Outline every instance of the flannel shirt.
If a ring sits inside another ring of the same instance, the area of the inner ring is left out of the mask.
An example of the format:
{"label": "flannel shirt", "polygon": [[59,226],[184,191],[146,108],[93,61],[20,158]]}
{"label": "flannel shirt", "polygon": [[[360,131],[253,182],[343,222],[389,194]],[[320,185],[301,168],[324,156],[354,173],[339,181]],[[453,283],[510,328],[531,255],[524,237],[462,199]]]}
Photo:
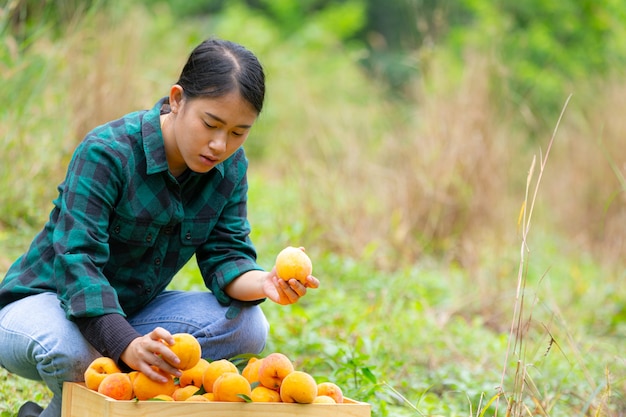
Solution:
{"label": "flannel shirt", "polygon": [[169,110],[167,98],[163,98],[152,109],[135,112],[96,128],[79,144],[73,156],[48,221],[27,250],[10,268],[0,286],[0,308],[20,298],[47,291],[56,293],[69,319],[101,316],[107,314],[129,315],[145,306],[168,286],[175,274],[195,255],[198,265],[206,286],[224,306],[232,301],[223,288],[245,271],[262,269],[256,262],[256,251],[249,238],[250,227],[247,218],[247,161],[243,148],[205,174],[190,172],[182,179],[175,179],[168,169],[160,123],[160,114]]}

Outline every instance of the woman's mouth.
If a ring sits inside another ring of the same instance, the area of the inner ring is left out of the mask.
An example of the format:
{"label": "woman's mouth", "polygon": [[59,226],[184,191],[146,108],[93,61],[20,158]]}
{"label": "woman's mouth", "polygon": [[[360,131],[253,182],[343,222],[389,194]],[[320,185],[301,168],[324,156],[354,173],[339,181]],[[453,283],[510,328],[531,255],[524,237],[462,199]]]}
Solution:
{"label": "woman's mouth", "polygon": [[203,164],[207,166],[212,166],[216,165],[219,161],[219,159],[211,156],[204,155],[200,155],[200,159]]}

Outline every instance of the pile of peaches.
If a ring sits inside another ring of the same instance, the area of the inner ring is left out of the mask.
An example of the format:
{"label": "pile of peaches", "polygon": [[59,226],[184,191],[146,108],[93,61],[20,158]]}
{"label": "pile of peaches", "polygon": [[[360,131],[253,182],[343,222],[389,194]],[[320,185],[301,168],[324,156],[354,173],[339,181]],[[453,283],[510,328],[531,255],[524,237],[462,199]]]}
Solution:
{"label": "pile of peaches", "polygon": [[190,334],[181,333],[173,335],[175,343],[169,347],[181,360],[180,367],[182,374],[178,379],[169,374],[166,383],[154,382],[141,372],[135,371],[127,373],[121,371],[113,359],[105,357],[98,358],[91,363],[84,375],[86,387],[116,400],[200,401],[253,402],[316,403],[342,403],[344,398],[341,388],[332,382],[317,383],[311,375],[303,371],[294,369],[293,363],[286,355],[276,352],[260,358],[252,356],[241,371],[233,362],[225,359],[210,362],[201,358],[201,349],[197,340]]}

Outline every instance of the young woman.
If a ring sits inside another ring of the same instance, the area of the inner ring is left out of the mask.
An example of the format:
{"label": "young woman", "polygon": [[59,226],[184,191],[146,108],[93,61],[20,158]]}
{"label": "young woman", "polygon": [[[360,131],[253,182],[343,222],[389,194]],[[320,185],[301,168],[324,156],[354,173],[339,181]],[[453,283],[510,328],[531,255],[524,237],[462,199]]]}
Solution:
{"label": "young woman", "polygon": [[[256,251],[250,240],[247,213],[247,161],[242,146],[263,106],[265,91],[264,72],[256,57],[241,45],[212,38],[194,48],[175,86],[150,110],[134,112],[92,130],[76,148],[48,221],[25,254],[12,265],[0,286],[0,365],[10,372],[29,379],[43,380],[55,396],[45,410],[31,401],[22,406],[18,416],[60,417],[63,381],[81,381],[88,365],[99,355],[115,359],[123,369],[142,371],[155,380],[163,377],[152,369],[152,365],[177,376],[177,359],[161,341],[172,343],[172,333],[189,332],[200,341],[205,359],[228,358],[241,353],[259,353],[264,347],[269,326],[258,304],[267,298],[281,305],[294,303],[320,282],[310,275],[304,285],[294,279],[287,281],[278,279],[274,269],[267,273],[256,262]],[[194,255],[208,291],[196,292],[165,291],[169,282]]]}

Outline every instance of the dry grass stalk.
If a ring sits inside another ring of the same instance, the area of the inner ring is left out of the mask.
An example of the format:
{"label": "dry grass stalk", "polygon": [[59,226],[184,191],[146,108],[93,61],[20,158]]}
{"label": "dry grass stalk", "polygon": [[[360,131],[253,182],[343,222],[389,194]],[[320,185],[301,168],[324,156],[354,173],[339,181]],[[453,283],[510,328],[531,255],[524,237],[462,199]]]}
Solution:
{"label": "dry grass stalk", "polygon": [[[518,357],[512,393],[508,399],[507,416],[523,416],[527,411],[523,401],[527,387],[535,388],[531,390],[536,392],[536,388],[526,372],[525,349],[524,336],[530,319],[530,315],[526,324],[524,320],[524,307],[528,260],[525,254],[530,252],[528,244],[528,238],[531,226],[532,216],[546,165],[557,132],[565,111],[570,100],[571,94],[567,99],[547,147],[545,155],[541,156],[539,171],[531,196],[531,189],[536,166],[536,156],[534,156],[527,177],[525,198],[521,209],[519,225],[521,232],[522,240],[520,250],[520,260],[518,272],[516,295],[513,315],[502,374],[500,390],[504,390],[504,384],[510,353]],[[496,416],[498,410],[496,401]],[[505,395],[504,391],[500,393]]]}

